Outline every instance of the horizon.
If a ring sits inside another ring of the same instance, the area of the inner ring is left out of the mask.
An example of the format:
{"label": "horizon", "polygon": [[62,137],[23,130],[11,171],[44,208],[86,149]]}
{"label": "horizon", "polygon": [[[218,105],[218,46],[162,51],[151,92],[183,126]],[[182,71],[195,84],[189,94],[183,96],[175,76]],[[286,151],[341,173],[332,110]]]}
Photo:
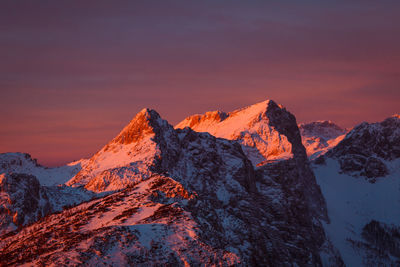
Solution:
{"label": "horizon", "polygon": [[216,110],[228,112],[271,98],[296,116],[298,124],[321,120],[329,120],[344,128],[352,127],[364,121],[378,122],[399,112],[400,94],[400,31],[399,2],[392,1],[352,3],[341,1],[326,4],[311,0],[309,5],[295,2],[275,3],[223,1],[215,2],[209,1],[190,3],[179,1],[158,4],[126,2],[112,3],[101,1],[83,3],[66,1],[32,3],[23,1],[0,3],[0,21],[2,25],[0,75],[0,153],[17,152],[29,153],[45,166],[56,166],[91,156],[115,136],[144,107],[152,108],[173,126],[190,115]]}
{"label": "horizon", "polygon": [[[42,162],[42,160],[34,155],[26,151],[14,151],[0,152],[1,153],[24,153],[28,154],[41,165],[45,167],[60,167],[70,163],[84,159],[89,159],[97,152],[103,147],[120,133],[123,129],[126,126],[131,122],[138,113],[145,109],[149,109],[154,110],[158,113],[160,113],[156,110],[151,108],[145,107],[140,110],[135,114],[133,115],[131,119],[124,124],[119,130],[104,143],[99,146],[95,151],[89,152],[88,156],[84,157],[77,158],[71,159],[65,161],[49,163]],[[209,110],[202,113],[198,113],[192,114],[175,123],[172,123],[162,116],[162,114],[159,114],[161,118],[165,120],[174,127],[186,118],[193,115],[202,115],[209,111],[221,111],[227,113],[245,108],[252,105],[246,105],[248,106],[239,107],[233,110],[228,111],[222,110]],[[367,121],[360,122],[350,127],[343,127],[339,125],[333,121],[329,120],[318,120],[306,122],[301,122],[296,119],[298,125],[303,123],[305,124],[315,122],[319,122],[328,121],[332,122],[343,129],[349,130],[349,131],[358,125]],[[373,123],[382,121],[387,118],[393,116],[400,116],[397,114],[393,114],[389,116],[378,121],[372,121],[367,123]],[[271,99],[267,99],[273,101],[277,103],[277,104],[281,104]],[[290,112],[283,104],[282,106]],[[257,104],[265,101],[263,101],[252,104]]]}

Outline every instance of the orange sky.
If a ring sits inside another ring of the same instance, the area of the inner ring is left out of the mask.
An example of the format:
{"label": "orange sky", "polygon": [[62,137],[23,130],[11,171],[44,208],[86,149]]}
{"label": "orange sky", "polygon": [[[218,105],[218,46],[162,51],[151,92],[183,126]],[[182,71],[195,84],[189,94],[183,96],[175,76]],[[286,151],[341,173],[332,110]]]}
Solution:
{"label": "orange sky", "polygon": [[173,125],[188,115],[217,109],[227,111],[268,99],[273,99],[287,107],[302,122],[326,119],[332,120],[345,127],[350,127],[362,121],[379,121],[395,113],[400,113],[400,17],[400,4],[396,1],[336,1],[331,3],[286,1],[282,4],[269,4],[259,1],[170,1],[166,3],[147,1],[142,5],[136,1],[115,3],[104,1],[71,2],[65,1],[35,3],[27,1],[0,2],[0,122],[0,152],[18,151],[30,153],[45,165],[58,165],[71,160],[89,156],[115,136],[130,119],[144,107],[154,108]]}

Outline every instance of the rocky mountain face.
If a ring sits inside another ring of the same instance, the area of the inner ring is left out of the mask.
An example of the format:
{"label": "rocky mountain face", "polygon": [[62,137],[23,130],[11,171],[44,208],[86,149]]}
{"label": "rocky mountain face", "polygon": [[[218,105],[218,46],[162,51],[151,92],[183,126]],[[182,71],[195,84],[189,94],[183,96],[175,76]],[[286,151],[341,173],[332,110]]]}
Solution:
{"label": "rocky mountain face", "polygon": [[63,207],[79,203],[93,197],[93,193],[77,188],[72,188],[61,185],[78,172],[85,161],[83,160],[71,163],[65,166],[53,168],[49,168],[39,165],[29,154],[21,153],[4,153],[0,155],[0,216],[1,220],[0,227],[0,235],[19,229],[28,224],[34,223],[40,218],[53,212],[61,210]]}
{"label": "rocky mountain face", "polygon": [[[187,127],[174,129],[153,110],[144,109],[122,130],[120,134],[84,164],[81,170],[62,188],[72,190],[87,189],[98,193],[97,198],[47,216],[20,231],[11,233],[0,240],[0,259],[14,265],[26,263],[47,265],[51,263],[98,265],[100,261],[105,265],[188,265],[301,266],[342,265],[341,258],[326,236],[321,222],[328,221],[325,203],[310,166],[294,116],[271,100],[231,113],[209,113],[204,120],[220,121],[215,135],[195,131]],[[231,138],[218,138],[218,134],[233,130]],[[262,151],[260,144],[267,144]]]}
{"label": "rocky mountain face", "polygon": [[262,165],[269,160],[274,160],[287,159],[293,157],[291,144],[285,135],[281,134],[271,123],[267,112],[270,107],[278,105],[272,101],[268,100],[248,107],[237,110],[227,113],[219,111],[208,112],[202,115],[194,115],[187,118],[174,127],[179,128],[189,127],[198,132],[207,132],[214,136],[231,140],[236,140],[242,145],[242,149],[255,166]]}
{"label": "rocky mountain face", "polygon": [[85,190],[71,188],[63,186],[42,186],[37,178],[33,175],[22,173],[2,173],[0,177],[0,235],[10,233],[11,231],[18,230],[27,225],[35,222],[39,219],[54,212],[62,210],[64,207],[80,203],[94,197],[94,194]]}
{"label": "rocky mountain face", "polygon": [[369,124],[365,122],[357,126],[351,131],[346,136],[342,141],[327,154],[327,157],[334,158],[339,161],[342,172],[365,177],[373,182],[378,177],[383,177],[389,173],[388,167],[385,161],[391,161],[400,158],[400,115],[395,115],[381,122]]}
{"label": "rocky mountain face", "polygon": [[[188,117],[174,128],[190,127],[196,131],[207,132],[213,135],[222,137],[236,141],[240,144],[248,157],[259,170],[262,176],[268,176],[268,171],[264,174],[264,169],[268,170],[268,167],[262,169],[262,166],[269,165],[277,169],[281,169],[283,174],[286,170],[286,167],[294,164],[297,174],[292,174],[297,178],[294,186],[301,189],[308,205],[321,218],[327,219],[324,200],[318,186],[313,186],[315,183],[315,177],[309,166],[307,155],[302,142],[302,138],[295,117],[283,107],[270,100],[268,100],[257,104],[228,113],[220,112],[208,112],[203,115],[196,115]],[[287,161],[281,164],[272,164],[277,161]],[[249,135],[253,141],[249,142]],[[268,152],[275,151],[273,155]],[[263,157],[260,162],[260,155]]]}
{"label": "rocky mountain face", "polygon": [[398,266],[400,262],[400,257],[398,253],[399,241],[398,234],[400,223],[400,115],[395,115],[381,122],[375,123],[363,123],[355,127],[346,136],[340,143],[325,154],[315,160],[313,166],[316,177],[325,198],[331,223],[324,225],[325,231],[335,247],[338,248],[345,263],[349,266]]}
{"label": "rocky mountain face", "polygon": [[305,123],[299,124],[300,133],[302,137],[302,142],[305,148],[310,159],[312,160],[324,154],[329,150],[336,146],[345,136],[348,130],[342,128],[330,121],[316,121],[318,122]]}
{"label": "rocky mountain face", "polygon": [[50,213],[51,208],[47,194],[40,185],[35,176],[24,174],[15,173],[7,174],[3,173],[0,176],[0,225],[1,232],[7,232],[16,228],[36,221],[40,218]]}

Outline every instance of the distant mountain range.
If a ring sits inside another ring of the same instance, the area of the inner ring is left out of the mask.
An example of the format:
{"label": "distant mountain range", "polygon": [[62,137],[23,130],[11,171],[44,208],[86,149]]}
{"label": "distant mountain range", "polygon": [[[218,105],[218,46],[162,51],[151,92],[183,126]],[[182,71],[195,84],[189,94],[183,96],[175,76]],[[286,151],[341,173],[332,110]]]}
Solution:
{"label": "distant mountain range", "polygon": [[144,109],[112,140],[89,159],[84,159],[56,168],[41,167],[30,155],[21,153],[0,153],[0,266],[38,265],[136,266],[400,266],[400,115],[395,115],[379,123],[363,123],[351,129],[343,129],[330,121],[321,121],[298,125],[295,117],[282,106],[270,100],[230,112],[214,111],[188,117],[173,127],[154,110]]}

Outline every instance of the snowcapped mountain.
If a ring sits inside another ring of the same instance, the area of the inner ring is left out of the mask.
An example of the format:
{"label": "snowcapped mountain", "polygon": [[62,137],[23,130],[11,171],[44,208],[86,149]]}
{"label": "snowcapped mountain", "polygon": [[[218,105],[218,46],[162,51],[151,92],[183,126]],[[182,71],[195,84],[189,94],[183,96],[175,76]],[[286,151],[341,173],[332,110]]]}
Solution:
{"label": "snowcapped mountain", "polygon": [[330,121],[319,121],[315,122],[298,124],[302,138],[303,145],[306,148],[307,154],[311,160],[316,158],[319,156],[325,154],[329,150],[334,147],[346,136],[347,130],[341,128],[337,125]]}
{"label": "snowcapped mountain", "polygon": [[295,117],[280,105],[270,100],[228,113],[217,111],[189,117],[174,128],[154,110],[144,109],[113,139],[89,159],[76,162],[57,168],[40,167],[28,154],[14,153],[0,154],[0,263],[12,266],[27,265],[72,265],[197,266],[202,265],[243,266],[395,266],[400,264],[400,116],[396,115],[379,123],[363,123],[349,132],[328,121],[297,125]]}
{"label": "snowcapped mountain", "polygon": [[323,156],[315,160],[314,171],[327,203],[328,212],[331,222],[324,225],[327,233],[334,246],[338,248],[345,263],[349,266],[398,266],[400,262],[400,169],[400,116],[396,115],[378,123],[363,123],[357,126],[335,147]]}
{"label": "snowcapped mountain", "polygon": [[278,132],[270,122],[269,113],[269,108],[277,105],[275,102],[269,100],[227,113],[219,111],[208,112],[202,115],[194,115],[187,118],[175,126],[175,128],[182,128],[189,127],[198,132],[207,132],[214,136],[231,140],[237,140],[242,146],[243,150],[254,165],[261,165],[268,160],[272,160],[287,159],[293,157],[291,145],[286,136]]}
{"label": "snowcapped mountain", "polygon": [[168,124],[165,120],[161,119],[158,113],[153,110],[147,109],[142,109],[132,120],[114,139],[88,160],[87,164],[69,181],[65,184],[72,186],[84,186],[88,189],[96,192],[118,190],[126,187],[151,176],[154,171],[163,172],[171,161],[170,159],[177,156],[175,147],[178,143],[178,137],[172,126]]}
{"label": "snowcapped mountain", "polygon": [[[97,265],[100,261],[106,265],[209,265],[255,265],[276,266],[305,265],[320,266],[324,263],[338,266],[342,263],[340,256],[325,235],[322,222],[328,221],[324,199],[312,173],[294,116],[272,101],[246,108],[253,115],[241,117],[251,119],[245,124],[256,127],[247,133],[256,134],[258,125],[264,134],[268,131],[277,138],[270,139],[265,135],[266,140],[285,140],[288,151],[278,160],[255,169],[237,141],[219,138],[206,133],[196,132],[189,128],[175,129],[159,116],[154,110],[144,109],[108,144],[93,156],[67,184],[67,188],[76,189],[83,187],[89,190],[108,193],[59,213],[46,216],[36,223],[18,232],[13,232],[2,238],[0,259],[12,265],[27,263],[39,265],[52,263]],[[266,127],[260,122],[267,122]]]}

